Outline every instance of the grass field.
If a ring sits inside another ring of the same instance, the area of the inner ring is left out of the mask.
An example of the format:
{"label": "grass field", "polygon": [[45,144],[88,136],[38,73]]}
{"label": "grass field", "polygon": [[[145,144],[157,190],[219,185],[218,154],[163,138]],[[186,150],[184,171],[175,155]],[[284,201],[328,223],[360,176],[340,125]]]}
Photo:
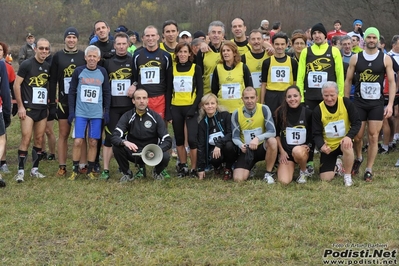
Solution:
{"label": "grass field", "polygon": [[[225,182],[217,178],[209,178],[204,181],[172,178],[166,181],[154,181],[151,177],[120,185],[115,160],[111,165],[111,178],[108,182],[87,180],[83,176],[74,182],[55,176],[58,166],[57,161],[42,161],[39,168],[48,177],[40,180],[27,177],[25,183],[17,184],[12,178],[16,172],[17,149],[20,139],[18,119],[14,118],[8,132],[8,162],[12,173],[4,176],[8,186],[0,191],[0,265],[323,265],[323,254],[325,249],[346,250],[340,245],[351,244],[382,244],[387,251],[399,249],[398,169],[393,166],[399,156],[399,152],[378,157],[374,171],[376,179],[371,184],[363,182],[360,177],[354,177],[354,187],[344,187],[342,177],[329,182],[320,182],[317,175],[305,185],[292,184],[285,186],[278,184],[268,185],[260,180],[264,164],[257,164],[257,179],[241,183]],[[174,160],[169,165],[169,172],[174,174]],[[26,174],[31,165],[29,156]],[[353,250],[360,251],[360,247],[354,246]]]}

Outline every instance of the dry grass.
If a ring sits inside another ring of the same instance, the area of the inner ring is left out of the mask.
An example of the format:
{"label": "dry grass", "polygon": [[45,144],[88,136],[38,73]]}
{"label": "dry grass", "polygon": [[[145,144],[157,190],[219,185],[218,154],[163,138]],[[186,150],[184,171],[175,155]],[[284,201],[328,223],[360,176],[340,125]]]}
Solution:
{"label": "dry grass", "polygon": [[[376,163],[375,180],[372,184],[366,184],[359,178],[355,178],[355,186],[346,189],[341,178],[330,183],[320,182],[316,177],[305,185],[292,184],[288,186],[278,184],[270,186],[257,179],[239,184],[212,178],[204,181],[172,178],[168,181],[156,181],[148,178],[120,185],[115,160],[111,164],[112,179],[108,181],[91,181],[81,178],[73,182],[55,176],[57,162],[41,162],[41,169],[48,177],[42,180],[27,178],[25,183],[17,184],[12,178],[16,170],[16,151],[19,141],[19,124],[15,117],[9,130],[8,145],[9,149],[8,160],[13,173],[5,176],[8,186],[0,191],[0,211],[1,215],[0,230],[0,264],[5,265],[321,265],[323,251],[336,243],[385,243],[392,249],[399,249],[397,220],[398,214],[398,186],[397,169],[393,167],[399,153],[379,157]],[[257,176],[261,177],[263,165],[259,164]],[[169,167],[169,172],[174,173],[173,160]]]}

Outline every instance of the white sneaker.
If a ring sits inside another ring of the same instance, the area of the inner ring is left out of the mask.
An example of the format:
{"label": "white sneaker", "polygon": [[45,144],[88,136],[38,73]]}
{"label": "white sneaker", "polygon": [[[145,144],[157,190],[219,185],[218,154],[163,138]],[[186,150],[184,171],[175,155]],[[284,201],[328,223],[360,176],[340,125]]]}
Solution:
{"label": "white sneaker", "polygon": [[346,187],[348,187],[352,186],[353,183],[352,180],[351,176],[344,176],[344,183]]}
{"label": "white sneaker", "polygon": [[45,178],[46,176],[42,174],[37,170],[33,170],[35,171],[31,171],[30,174],[31,177],[41,178]]}
{"label": "white sneaker", "polygon": [[344,176],[345,171],[343,165],[342,160],[339,158],[337,158],[336,163],[336,167],[335,174],[339,176]]}
{"label": "white sneaker", "polygon": [[399,158],[395,164],[395,167],[399,167]]}
{"label": "white sneaker", "polygon": [[266,173],[265,172],[263,181],[267,182],[269,184],[274,184],[275,182],[275,181],[271,173]]}
{"label": "white sneaker", "polygon": [[24,181],[24,172],[18,172],[14,177],[15,180],[19,183],[25,182]]}
{"label": "white sneaker", "polygon": [[5,173],[10,173],[9,169],[7,165],[8,164],[3,164],[0,168],[0,172]]}
{"label": "white sneaker", "polygon": [[308,175],[304,172],[300,170],[300,172],[299,176],[296,181],[298,184],[303,184],[307,182],[306,178],[307,176]]}

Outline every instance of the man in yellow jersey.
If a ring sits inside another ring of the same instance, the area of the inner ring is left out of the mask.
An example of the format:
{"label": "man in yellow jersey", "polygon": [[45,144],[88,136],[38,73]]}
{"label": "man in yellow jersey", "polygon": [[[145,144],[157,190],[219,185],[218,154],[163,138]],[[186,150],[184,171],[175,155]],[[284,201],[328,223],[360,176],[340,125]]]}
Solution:
{"label": "man in yellow jersey", "polygon": [[[344,182],[345,186],[352,186],[351,171],[354,159],[353,140],[360,128],[361,122],[354,104],[348,98],[339,96],[339,92],[337,83],[330,81],[326,81],[322,87],[322,93],[323,101],[314,109],[312,125],[313,129],[313,136],[316,146],[321,151],[320,164],[320,179],[326,181],[331,181],[334,177],[336,173],[344,175]],[[336,157],[343,155],[342,161]]]}
{"label": "man in yellow jersey", "polygon": [[237,45],[239,54],[242,55],[251,50],[246,34],[246,28],[244,20],[241,18],[235,18],[231,23],[232,32],[234,36],[234,38],[230,41],[232,41]]}
{"label": "man in yellow jersey", "polygon": [[222,42],[224,39],[225,29],[225,25],[220,21],[214,21],[209,24],[208,34],[210,41],[209,46],[210,50],[206,52],[199,51],[196,58],[196,62],[198,66],[200,66],[203,74],[204,88],[204,95],[211,92],[211,88],[212,76],[214,70],[220,59],[220,49]]}
{"label": "man in yellow jersey", "polygon": [[[253,84],[253,86],[257,91],[257,95],[260,95],[261,83],[261,76],[262,64],[265,59],[269,58],[268,54],[265,50],[263,46],[263,40],[262,31],[255,29],[250,32],[249,37],[249,42],[251,50],[245,53],[242,57],[242,62],[247,65],[250,71]],[[258,102],[261,103],[261,98],[258,96]]]}
{"label": "man in yellow jersey", "polygon": [[280,106],[283,99],[284,91],[290,86],[295,84],[298,66],[295,60],[285,54],[288,43],[288,37],[285,33],[279,32],[274,35],[272,39],[272,43],[275,50],[275,54],[269,58],[263,61],[262,67],[261,86],[261,103],[266,104],[270,109],[273,115],[276,109]]}
{"label": "man in yellow jersey", "polygon": [[242,94],[242,98],[244,106],[234,111],[231,118],[232,124],[232,139],[234,143],[240,150],[240,154],[237,160],[233,174],[234,181],[238,182],[247,180],[250,174],[250,169],[259,161],[265,160],[266,164],[266,172],[263,180],[269,184],[275,183],[273,176],[272,171],[277,155],[277,149],[276,130],[270,109],[265,105],[257,103],[257,97],[256,90],[252,87],[246,87]]}
{"label": "man in yellow jersey", "polygon": [[172,55],[172,59],[173,59],[174,53],[175,48],[178,43],[177,40],[179,33],[178,26],[175,20],[168,20],[164,22],[163,27],[163,32],[164,42],[160,43],[159,47],[163,50],[167,51],[168,52]]}

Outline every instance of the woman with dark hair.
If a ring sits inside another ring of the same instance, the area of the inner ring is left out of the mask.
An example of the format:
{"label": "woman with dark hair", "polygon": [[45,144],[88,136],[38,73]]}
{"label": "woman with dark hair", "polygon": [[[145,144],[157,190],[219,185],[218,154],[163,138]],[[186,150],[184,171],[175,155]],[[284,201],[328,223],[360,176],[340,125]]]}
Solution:
{"label": "woman with dark hair", "polygon": [[[175,49],[175,58],[176,64],[173,70],[173,88],[171,104],[172,124],[176,141],[176,145],[178,156],[180,161],[177,166],[178,177],[183,177],[189,175],[192,177],[196,177],[197,159],[197,136],[198,124],[197,120],[198,116],[198,106],[203,93],[203,86],[202,73],[200,67],[193,63],[192,64],[193,54],[190,45],[186,43],[179,43]],[[184,129],[187,125],[187,131],[188,144],[190,148],[191,170],[189,173],[187,162],[187,152],[184,145],[185,139]]]}
{"label": "woman with dark hair", "polygon": [[225,163],[225,167],[223,171],[223,179],[228,180],[232,178],[232,166],[237,157],[237,152],[236,147],[232,141],[231,116],[229,112],[225,111],[224,107],[218,105],[218,98],[213,93],[208,93],[201,98],[201,107],[199,113],[198,140],[198,175],[199,179],[203,179],[205,176],[205,168],[209,165],[213,166],[216,174],[219,174],[223,163]]}
{"label": "woman with dark hair", "polygon": [[4,61],[5,63],[8,76],[8,78],[10,85],[10,89],[14,88],[13,87],[13,84],[16,77],[15,72],[11,64],[9,63],[5,60],[7,55],[8,55],[8,46],[4,42],[0,42],[0,61]]}
{"label": "woman with dark hair", "polygon": [[220,50],[221,58],[213,73],[211,87],[213,94],[217,95],[221,105],[225,106],[228,110],[231,113],[238,108],[243,106],[243,103],[241,99],[242,93],[245,88],[253,85],[250,72],[247,66],[241,62],[241,57],[238,51],[237,45],[231,41],[224,41]]}
{"label": "woman with dark hair", "polygon": [[307,170],[306,166],[309,153],[313,148],[312,142],[312,114],[311,110],[301,105],[301,96],[299,88],[295,85],[291,85],[284,93],[284,100],[279,108],[277,108],[275,116],[276,116],[276,136],[279,152],[279,164],[277,172],[278,177],[278,181],[284,184],[289,184],[293,179],[295,164],[299,164],[300,169],[299,177],[295,180],[299,183],[306,183],[306,178],[310,175]]}

